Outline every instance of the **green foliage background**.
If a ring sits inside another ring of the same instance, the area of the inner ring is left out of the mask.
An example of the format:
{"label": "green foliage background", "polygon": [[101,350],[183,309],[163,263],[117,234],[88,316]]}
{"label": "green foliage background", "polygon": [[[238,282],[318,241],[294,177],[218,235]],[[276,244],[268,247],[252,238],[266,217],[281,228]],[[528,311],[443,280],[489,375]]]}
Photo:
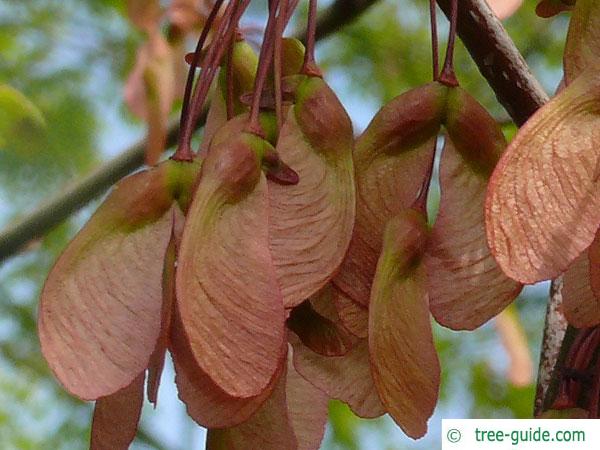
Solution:
{"label": "green foliage background", "polygon": [[[32,0],[26,1],[0,0],[0,86],[7,85],[21,92],[40,113],[28,114],[23,102],[9,103],[0,95],[1,122],[18,124],[9,128],[0,126],[0,227],[9,223],[53,195],[143,134],[143,125],[126,112],[122,100],[122,87],[142,37],[124,18],[124,0]],[[35,328],[37,299],[40,287],[54,259],[95,207],[90,205],[14,258],[0,266],[0,447],[4,449],[83,449],[87,445],[91,407],[70,397],[55,383],[40,355]],[[431,80],[431,68],[427,2],[423,0],[382,0],[360,19],[319,45],[319,60],[360,130],[381,105],[406,89]],[[428,436],[417,444],[407,440],[388,418],[368,422],[354,417],[344,405],[333,402],[330,409],[330,423],[323,449],[380,449],[439,448],[439,418],[444,417],[528,417],[532,412],[533,386],[517,390],[504,379],[507,361],[492,323],[473,333],[457,333],[435,328],[443,369],[442,399]],[[561,78],[561,57],[567,22],[566,15],[547,21],[534,16],[535,1],[529,0],[505,25],[536,74],[550,93]],[[185,449],[199,447],[199,435],[177,401],[167,372],[157,412],[146,410],[136,449]],[[511,135],[516,130],[462,47],[458,49],[456,65],[460,83],[488,107]],[[544,288],[531,291],[516,303],[528,335],[533,355],[538,353],[546,301]],[[442,38],[447,28],[445,20],[440,20]],[[251,11],[258,15],[261,10],[258,4]]]}

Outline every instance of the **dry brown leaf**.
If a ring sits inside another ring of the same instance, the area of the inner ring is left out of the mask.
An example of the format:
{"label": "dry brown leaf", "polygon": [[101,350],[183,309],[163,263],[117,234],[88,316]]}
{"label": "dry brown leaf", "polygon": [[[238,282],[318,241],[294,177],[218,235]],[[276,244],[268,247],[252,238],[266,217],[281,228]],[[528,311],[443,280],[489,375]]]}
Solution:
{"label": "dry brown leaf", "polygon": [[[186,33],[198,28],[204,26],[206,19],[210,13],[210,8],[206,14],[200,8],[199,0],[172,0],[167,10],[167,16],[171,24],[179,28]],[[202,2],[214,4],[214,0],[209,2]]]}
{"label": "dry brown leaf", "polygon": [[148,126],[148,141],[146,153],[146,164],[155,165],[165,148],[169,115],[176,96],[177,86],[176,88],[175,55],[173,49],[163,36],[158,31],[149,35],[149,40],[138,51],[135,65],[126,82],[124,90],[125,102],[133,113],[147,122]]}
{"label": "dry brown leaf", "polygon": [[162,14],[162,12],[159,0],[127,0],[127,11],[128,17],[135,26],[139,28],[139,29],[148,33],[152,33],[158,29]]}

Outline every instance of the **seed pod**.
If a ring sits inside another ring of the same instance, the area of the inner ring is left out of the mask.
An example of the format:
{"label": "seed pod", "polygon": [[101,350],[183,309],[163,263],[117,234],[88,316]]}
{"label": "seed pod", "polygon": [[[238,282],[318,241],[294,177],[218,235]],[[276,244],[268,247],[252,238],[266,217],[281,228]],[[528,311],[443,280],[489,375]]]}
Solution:
{"label": "seed pod", "polygon": [[269,182],[269,203],[271,212],[269,224],[270,248],[287,309],[296,306],[321,289],[331,278],[341,263],[351,237],[355,212],[354,173],[352,161],[353,137],[351,121],[343,107],[331,89],[320,77],[297,76],[295,92],[296,103],[289,111],[280,133],[276,150],[282,161],[298,174],[298,183],[291,186],[283,186],[277,183]]}
{"label": "seed pod", "polygon": [[[247,112],[248,108],[240,101],[240,97],[245,93],[251,90],[253,87],[258,64],[258,57],[250,45],[245,41],[239,41],[234,44],[232,57],[233,73],[233,83],[234,115],[238,115]],[[210,145],[212,138],[219,129],[227,122],[227,108],[226,104],[227,92],[227,64],[225,61],[216,81],[216,85],[211,97],[210,106],[203,134],[203,138],[201,146],[201,151],[206,152]]]}
{"label": "seed pod", "polygon": [[305,48],[300,40],[293,38],[284,38],[282,41],[282,75],[283,77],[299,74],[303,65],[305,52]]}
{"label": "seed pod", "polygon": [[600,187],[598,180],[600,169],[600,152],[596,143],[600,137],[600,76],[597,71],[586,71],[541,109],[523,126],[502,157],[490,180],[486,201],[486,227],[488,242],[493,254],[505,273],[517,281],[528,283],[554,278],[566,270],[573,260],[591,244],[600,223]]}
{"label": "seed pod", "polygon": [[572,82],[588,68],[597,68],[600,64],[600,3],[595,0],[578,0],[574,7],[569,28],[564,54],[564,62],[565,80],[567,85]]}
{"label": "seed pod", "polygon": [[484,207],[487,182],[506,145],[500,127],[479,103],[460,87],[449,90],[445,126],[448,133],[440,162],[440,182],[441,196],[438,214],[429,239],[425,263],[427,270],[429,299],[431,312],[440,324],[453,329],[475,329],[503,310],[520,292],[522,286],[504,274],[489,251],[486,240]]}
{"label": "seed pod", "polygon": [[182,163],[168,161],[156,168],[130,176],[117,184],[112,192],[59,258],[49,275],[42,291],[38,325],[42,351],[52,370],[68,391],[83,399],[94,399],[109,395],[129,385],[147,366],[160,332],[161,322],[163,262],[171,234],[176,197],[182,195],[173,178],[178,173]]}
{"label": "seed pod", "polygon": [[423,437],[427,430],[427,421],[432,414],[437,402],[440,379],[440,365],[434,345],[427,299],[426,274],[421,259],[425,250],[427,235],[427,225],[424,215],[411,208],[391,220],[386,227],[382,250],[373,284],[369,309],[369,348],[373,378],[382,402],[391,416],[407,435],[413,438]]}
{"label": "seed pod", "polygon": [[356,220],[350,246],[338,274],[334,279],[335,286],[353,301],[366,306],[369,300],[372,281],[381,249],[384,227],[388,220],[414,203],[429,171],[438,133],[445,109],[447,87],[437,83],[432,83],[404,93],[381,109],[358,140],[354,156],[356,172],[357,204]]}
{"label": "seed pod", "polygon": [[270,146],[265,140],[248,133],[230,134],[227,124],[215,137],[202,168],[192,204],[188,213],[180,248],[176,280],[177,302],[184,330],[189,339],[192,354],[203,371],[227,394],[233,397],[254,397],[264,391],[283,359],[284,325],[283,303],[269,249],[268,220],[269,213],[266,180],[261,170],[262,157]]}

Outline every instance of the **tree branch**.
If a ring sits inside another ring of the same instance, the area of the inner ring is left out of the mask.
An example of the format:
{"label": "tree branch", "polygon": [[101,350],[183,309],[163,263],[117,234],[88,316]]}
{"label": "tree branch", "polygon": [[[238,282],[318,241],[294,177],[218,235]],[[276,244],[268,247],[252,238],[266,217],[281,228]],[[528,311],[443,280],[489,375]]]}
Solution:
{"label": "tree branch", "polygon": [[[142,166],[144,162],[144,153],[146,146],[146,141],[142,140],[126,150],[119,156],[103,165],[80,181],[66,188],[56,197],[0,232],[0,262],[12,256],[32,240],[44,236],[47,232],[94,199],[99,196],[119,180]],[[317,27],[317,39],[324,39],[343,26],[351,22],[378,0],[337,0],[334,4],[320,14]],[[169,128],[167,147],[176,145],[179,130],[178,124],[172,124]],[[300,33],[296,36],[302,40],[304,34]],[[204,125],[204,117],[199,122],[199,126]]]}
{"label": "tree branch", "polygon": [[[44,235],[55,226],[104,192],[120,179],[129,174],[143,165],[146,141],[145,139],[130,147],[114,159],[106,163],[81,180],[65,188],[59,196],[49,201],[33,212],[5,229],[0,234],[0,262],[13,255],[29,242]],[[177,141],[178,129],[177,125],[170,125],[167,141],[167,147],[173,146]]]}

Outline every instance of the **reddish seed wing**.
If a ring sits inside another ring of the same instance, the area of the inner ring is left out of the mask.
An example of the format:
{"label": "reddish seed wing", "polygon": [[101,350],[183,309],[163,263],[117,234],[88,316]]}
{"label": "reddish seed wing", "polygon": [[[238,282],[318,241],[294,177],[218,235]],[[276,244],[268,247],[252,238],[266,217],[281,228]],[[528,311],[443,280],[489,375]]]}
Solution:
{"label": "reddish seed wing", "polygon": [[488,242],[496,259],[506,274],[520,282],[531,283],[555,277],[567,269],[570,264],[592,241],[600,223],[600,188],[598,181],[600,170],[600,149],[597,144],[600,138],[600,75],[596,72],[590,72],[576,80],[534,115],[519,132],[502,157],[490,180],[486,202],[486,225]]}
{"label": "reddish seed wing", "polygon": [[281,375],[272,394],[258,411],[247,421],[235,427],[219,429],[212,429],[208,430],[206,450],[234,450],[263,449],[294,450],[298,449],[298,445],[287,410],[286,391],[286,370]]}
{"label": "reddish seed wing", "polygon": [[360,338],[367,338],[368,334],[368,308],[352,300],[333,285],[333,301],[338,315],[343,326],[354,335]]}
{"label": "reddish seed wing", "polygon": [[308,348],[317,353],[324,356],[341,356],[347,353],[356,343],[356,339],[342,326],[332,303],[331,290],[325,288],[308,301],[304,302],[291,310],[287,323],[288,328],[293,331]]}
{"label": "reddish seed wing", "polygon": [[134,439],[136,434],[143,404],[144,380],[144,374],[137,377],[129,386],[109,396],[98,399],[95,406],[92,424],[90,450],[127,450]]}
{"label": "reddish seed wing", "polygon": [[231,397],[254,397],[264,391],[283,358],[282,351],[284,339],[284,312],[282,300],[269,250],[268,231],[268,205],[266,180],[260,169],[260,162],[254,149],[267,144],[258,137],[245,133],[237,133],[220,145],[211,148],[203,164],[198,187],[187,217],[180,249],[176,279],[177,302],[185,332],[189,339],[193,355],[204,372]]}
{"label": "reddish seed wing", "polygon": [[175,380],[178,390],[179,397],[186,406],[188,415],[199,424],[207,428],[223,428],[236,426],[248,420],[263,404],[273,391],[284,367],[283,362],[273,376],[265,390],[259,396],[247,398],[236,398],[227,394],[209,378],[198,365],[193,356],[181,324],[178,313],[174,310],[173,323],[171,328],[170,343],[169,348],[173,358],[176,376]]}
{"label": "reddish seed wing", "polygon": [[[349,243],[354,222],[355,209],[354,172],[352,160],[353,134],[350,119],[332,90],[319,78],[310,78],[300,83],[297,91],[298,103],[290,109],[281,131],[276,149],[282,161],[294,170],[299,176],[298,184],[285,186],[273,182],[269,183],[269,201],[271,212],[269,225],[271,248],[279,282],[284,296],[284,304],[288,308],[298,305],[323,287],[331,278],[341,263]],[[315,132],[316,126],[321,126],[321,133],[336,137],[330,141]],[[312,114],[305,113],[312,108]],[[310,91],[306,96],[303,91]]]}
{"label": "reddish seed wing", "polygon": [[[318,450],[324,435],[328,414],[328,398],[325,393],[304,379],[295,369],[291,357],[289,357],[286,387],[287,411],[298,445],[298,450]],[[294,350],[290,347],[287,351],[291,352]]]}
{"label": "reddish seed wing", "polygon": [[[475,171],[447,137],[440,164],[440,178],[441,198],[438,215],[429,239],[425,263],[428,275],[428,286],[430,309],[438,323],[453,329],[475,329],[500,312],[517,296],[521,289],[521,285],[510,279],[503,273],[488,249],[485,232],[484,205],[488,174]],[[473,140],[473,135],[469,133],[469,138]]]}
{"label": "reddish seed wing", "polygon": [[564,63],[565,79],[568,85],[586,70],[584,69],[597,67],[600,61],[600,3],[595,0],[579,0],[575,5],[572,13],[564,54]]}
{"label": "reddish seed wing", "polygon": [[381,247],[383,231],[387,220],[414,203],[430,165],[445,103],[446,88],[434,83],[410,91],[396,98],[382,109],[357,141],[354,158],[356,171],[357,203],[356,221],[349,249],[338,274],[334,279],[335,286],[353,300],[364,305],[368,305],[371,285]]}
{"label": "reddish seed wing", "polygon": [[61,255],[50,273],[42,291],[38,325],[42,351],[55,375],[69,392],[81,398],[89,400],[111,394],[129,385],[138,374],[146,368],[160,332],[162,295],[162,278],[163,262],[171,233],[172,214],[169,210],[172,201],[164,191],[164,170],[159,169],[134,175],[120,182],[107,199]]}
{"label": "reddish seed wing", "polygon": [[423,216],[412,209],[390,222],[384,238],[384,245],[373,284],[369,313],[369,351],[371,359],[373,378],[382,402],[391,416],[409,436],[416,439],[427,433],[427,422],[437,403],[440,379],[440,366],[433,340],[427,298],[425,269],[419,260],[424,248],[426,236],[426,224]]}
{"label": "reddish seed wing", "polygon": [[302,344],[295,335],[290,334],[290,341],[294,349],[294,365],[299,374],[330,397],[345,402],[359,417],[374,418],[383,415],[385,410],[379,399],[371,375],[367,341],[363,340],[353,347],[346,355],[339,357],[325,357],[313,352]]}
{"label": "reddish seed wing", "polygon": [[[594,293],[592,279],[596,270],[592,268],[598,264],[595,253],[596,254],[598,246],[596,239],[591,247],[577,258],[564,274],[562,295],[563,297],[563,307],[564,313],[569,323],[578,328],[583,328],[595,326],[600,324],[600,300]],[[595,264],[591,264],[594,259]]]}
{"label": "reddish seed wing", "polygon": [[175,271],[176,257],[178,242],[181,237],[181,228],[183,224],[184,216],[178,208],[173,208],[173,227],[170,241],[168,245],[164,262],[162,292],[163,290],[163,298],[161,312],[161,331],[154,350],[149,362],[148,369],[147,392],[148,400],[156,406],[158,395],[158,391],[164,366],[165,356],[168,347],[170,330],[172,319],[172,314],[175,301]]}

